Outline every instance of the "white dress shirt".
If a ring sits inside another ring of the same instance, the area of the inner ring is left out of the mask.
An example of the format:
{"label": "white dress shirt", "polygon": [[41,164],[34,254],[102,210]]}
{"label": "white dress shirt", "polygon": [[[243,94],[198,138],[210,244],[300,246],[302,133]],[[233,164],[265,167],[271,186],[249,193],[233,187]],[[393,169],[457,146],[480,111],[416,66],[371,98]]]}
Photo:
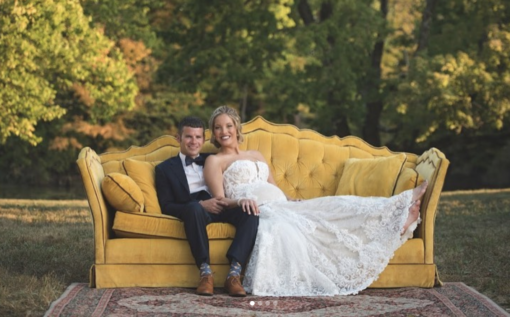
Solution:
{"label": "white dress shirt", "polygon": [[180,152],[179,154],[187,179],[189,185],[190,193],[198,192],[202,190],[209,191],[205,183],[205,180],[203,174],[203,166],[193,163],[187,166],[186,167],[185,158],[186,156]]}

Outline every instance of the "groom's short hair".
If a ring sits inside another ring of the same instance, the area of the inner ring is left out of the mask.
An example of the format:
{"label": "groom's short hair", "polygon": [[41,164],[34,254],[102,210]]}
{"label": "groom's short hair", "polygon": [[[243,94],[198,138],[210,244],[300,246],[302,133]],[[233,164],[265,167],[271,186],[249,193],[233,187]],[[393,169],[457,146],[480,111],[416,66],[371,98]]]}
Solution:
{"label": "groom's short hair", "polygon": [[187,116],[180,121],[178,125],[178,132],[179,136],[182,136],[184,126],[185,127],[198,128],[202,128],[203,130],[204,138],[205,136],[205,125],[203,121],[199,118],[195,116]]}

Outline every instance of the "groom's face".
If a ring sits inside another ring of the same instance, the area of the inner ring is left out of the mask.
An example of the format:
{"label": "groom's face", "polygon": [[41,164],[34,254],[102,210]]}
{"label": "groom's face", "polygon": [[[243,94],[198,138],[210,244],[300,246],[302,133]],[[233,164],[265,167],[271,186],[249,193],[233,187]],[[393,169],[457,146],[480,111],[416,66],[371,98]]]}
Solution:
{"label": "groom's face", "polygon": [[182,135],[178,136],[178,140],[180,143],[180,151],[185,155],[194,158],[198,156],[202,147],[204,143],[204,132],[203,128],[196,128],[184,126],[182,131]]}

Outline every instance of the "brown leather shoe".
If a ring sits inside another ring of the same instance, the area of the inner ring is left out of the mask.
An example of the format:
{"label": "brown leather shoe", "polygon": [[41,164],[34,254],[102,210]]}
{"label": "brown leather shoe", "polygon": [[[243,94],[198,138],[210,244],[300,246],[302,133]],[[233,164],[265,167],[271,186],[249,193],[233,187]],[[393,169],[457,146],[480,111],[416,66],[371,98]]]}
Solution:
{"label": "brown leather shoe", "polygon": [[196,291],[198,295],[207,296],[212,296],[213,294],[214,281],[213,276],[214,275],[210,274],[202,277]]}
{"label": "brown leather shoe", "polygon": [[227,279],[224,286],[229,295],[233,297],[245,297],[246,293],[242,285],[240,280],[240,276],[232,276],[228,278]]}

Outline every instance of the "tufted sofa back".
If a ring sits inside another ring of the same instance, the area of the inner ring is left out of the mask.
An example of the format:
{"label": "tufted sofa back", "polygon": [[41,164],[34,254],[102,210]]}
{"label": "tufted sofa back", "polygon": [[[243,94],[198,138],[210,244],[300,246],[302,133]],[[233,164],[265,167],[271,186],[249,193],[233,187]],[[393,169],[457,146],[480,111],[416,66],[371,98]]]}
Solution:
{"label": "tufted sofa back", "polygon": [[[275,126],[263,121],[263,119],[255,119],[257,124],[262,128],[251,130],[247,125],[245,135],[245,141],[240,148],[259,150],[264,156],[269,164],[276,183],[288,196],[305,199],[330,195],[334,195],[346,162],[350,158],[370,158],[395,155],[396,154],[386,149],[378,149],[370,146],[360,139],[353,137],[341,139],[337,137],[326,137],[310,130],[298,130],[291,126]],[[408,165],[413,167],[416,165],[410,161]]]}
{"label": "tufted sofa back", "polygon": [[[280,188],[288,195],[292,197],[305,199],[323,196],[334,195],[346,161],[350,158],[371,158],[398,154],[384,147],[378,148],[371,146],[359,138],[353,137],[340,138],[336,137],[326,137],[312,130],[301,130],[291,125],[283,125],[271,123],[259,116],[243,125],[244,142],[239,147],[244,150],[250,149],[261,151],[269,165],[274,178]],[[104,176],[113,172],[127,174],[122,161],[128,159],[158,163],[178,154],[179,150],[179,144],[173,136],[163,136],[142,147],[132,147],[125,151],[100,154]],[[216,153],[217,149],[209,142],[210,132],[206,130],[206,140],[202,153]],[[416,155],[407,153],[406,167],[416,168]]]}

